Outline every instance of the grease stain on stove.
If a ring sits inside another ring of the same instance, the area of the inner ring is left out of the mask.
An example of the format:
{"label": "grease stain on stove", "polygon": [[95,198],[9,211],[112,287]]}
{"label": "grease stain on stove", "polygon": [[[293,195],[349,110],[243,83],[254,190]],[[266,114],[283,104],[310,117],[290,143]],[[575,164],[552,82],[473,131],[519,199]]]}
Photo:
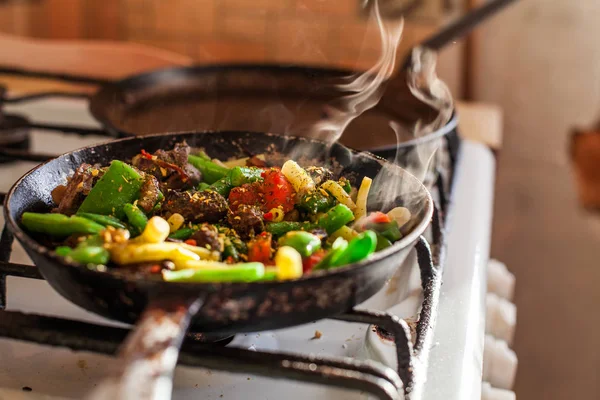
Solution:
{"label": "grease stain on stove", "polygon": [[84,375],[86,375],[86,371],[88,368],[87,361],[82,359],[81,359],[77,361],[77,366],[81,371]]}

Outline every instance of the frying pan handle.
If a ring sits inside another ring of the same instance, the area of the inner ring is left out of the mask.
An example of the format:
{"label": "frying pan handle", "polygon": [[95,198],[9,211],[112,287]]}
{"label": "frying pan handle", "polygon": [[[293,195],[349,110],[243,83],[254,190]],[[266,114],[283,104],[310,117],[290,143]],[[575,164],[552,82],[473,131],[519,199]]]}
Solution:
{"label": "frying pan handle", "polygon": [[[434,51],[438,51],[454,41],[470,33],[476,27],[516,0],[489,0],[483,5],[467,12],[467,13],[420,43],[417,47],[421,47]],[[402,66],[405,69],[410,66],[412,59],[412,50],[406,57]]]}
{"label": "frying pan handle", "polygon": [[203,299],[173,300],[158,299],[151,302],[140,318],[136,326],[126,339],[118,355],[121,362],[118,370],[104,381],[88,396],[88,400],[125,400],[129,399],[150,400],[158,399],[167,400],[171,398],[173,373],[177,362],[178,353],[192,318],[199,310],[203,303]]}

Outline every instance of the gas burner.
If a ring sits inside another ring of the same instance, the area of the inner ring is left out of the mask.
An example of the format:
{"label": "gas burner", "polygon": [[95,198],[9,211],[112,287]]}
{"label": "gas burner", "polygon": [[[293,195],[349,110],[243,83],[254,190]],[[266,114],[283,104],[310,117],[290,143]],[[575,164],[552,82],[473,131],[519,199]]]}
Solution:
{"label": "gas burner", "polygon": [[[29,150],[30,144],[30,140],[29,123],[28,119],[19,115],[8,114],[4,114],[2,106],[5,98],[6,89],[0,85],[0,149]],[[0,163],[5,163],[13,160],[11,159],[0,156]]]}
{"label": "gas burner", "polygon": [[[4,149],[19,150],[29,150],[30,146],[30,134],[29,121],[24,117],[17,115],[3,115],[0,107],[0,150]],[[14,158],[8,158],[0,156],[0,163],[4,163],[14,161]]]}

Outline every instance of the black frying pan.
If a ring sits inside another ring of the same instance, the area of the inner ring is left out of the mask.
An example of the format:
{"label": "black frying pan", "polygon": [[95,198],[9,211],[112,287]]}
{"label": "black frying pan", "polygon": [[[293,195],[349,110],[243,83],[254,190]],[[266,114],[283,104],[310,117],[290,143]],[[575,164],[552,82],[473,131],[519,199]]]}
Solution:
{"label": "black frying pan", "polygon": [[[189,325],[196,331],[207,333],[233,333],[276,329],[308,322],[347,311],[376,293],[393,274],[429,223],[433,210],[432,200],[427,190],[417,179],[401,168],[367,153],[359,154],[338,144],[329,147],[321,142],[299,138],[285,138],[278,135],[258,133],[222,132],[157,135],[124,139],[71,152],[45,163],[28,173],[11,188],[4,205],[5,218],[10,229],[23,246],[50,285],[70,301],[92,312],[119,321],[138,324],[121,351],[124,361],[122,369],[112,382],[112,389],[119,388],[122,398],[149,398],[159,392],[158,398],[169,398],[171,389],[170,380],[158,379],[161,375],[171,376],[176,360],[175,354]],[[181,284],[164,282],[158,278],[130,275],[119,269],[104,271],[92,270],[80,265],[68,263],[40,244],[19,226],[20,217],[24,211],[47,211],[52,205],[51,190],[64,182],[66,176],[83,162],[108,164],[111,159],[129,159],[144,149],[151,152],[161,148],[169,148],[184,138],[190,145],[205,147],[208,152],[223,158],[244,156],[243,150],[263,154],[272,145],[283,154],[301,154],[323,164],[336,160],[343,168],[343,174],[358,179],[367,176],[374,178],[369,204],[371,208],[386,210],[403,204],[413,212],[412,231],[391,247],[375,254],[367,261],[331,271],[316,272],[291,282],[203,284]],[[390,196],[381,194],[393,181],[401,185],[399,191]],[[112,392],[108,397],[120,397]]]}

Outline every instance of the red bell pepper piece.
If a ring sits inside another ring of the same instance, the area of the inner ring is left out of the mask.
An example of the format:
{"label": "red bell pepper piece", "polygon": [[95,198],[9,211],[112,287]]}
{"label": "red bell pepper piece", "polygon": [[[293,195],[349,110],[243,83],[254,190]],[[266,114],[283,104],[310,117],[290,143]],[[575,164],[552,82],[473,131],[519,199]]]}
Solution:
{"label": "red bell pepper piece", "polygon": [[310,256],[303,259],[303,272],[306,273],[311,271],[324,257],[326,253],[326,251],[322,249],[320,249],[314,253]]}
{"label": "red bell pepper piece", "polygon": [[261,262],[267,265],[270,263],[272,251],[271,244],[272,237],[270,233],[263,232],[250,241],[248,245],[248,262]]}
{"label": "red bell pepper piece", "polygon": [[292,186],[278,169],[272,168],[264,171],[261,175],[263,177],[262,190],[264,197],[263,211],[267,212],[274,208],[281,206],[285,214],[294,208],[294,198],[295,193]]}
{"label": "red bell pepper piece", "polygon": [[386,214],[378,211],[377,212],[373,212],[367,217],[368,221],[368,222],[377,223],[387,223],[391,222],[391,218]]}

